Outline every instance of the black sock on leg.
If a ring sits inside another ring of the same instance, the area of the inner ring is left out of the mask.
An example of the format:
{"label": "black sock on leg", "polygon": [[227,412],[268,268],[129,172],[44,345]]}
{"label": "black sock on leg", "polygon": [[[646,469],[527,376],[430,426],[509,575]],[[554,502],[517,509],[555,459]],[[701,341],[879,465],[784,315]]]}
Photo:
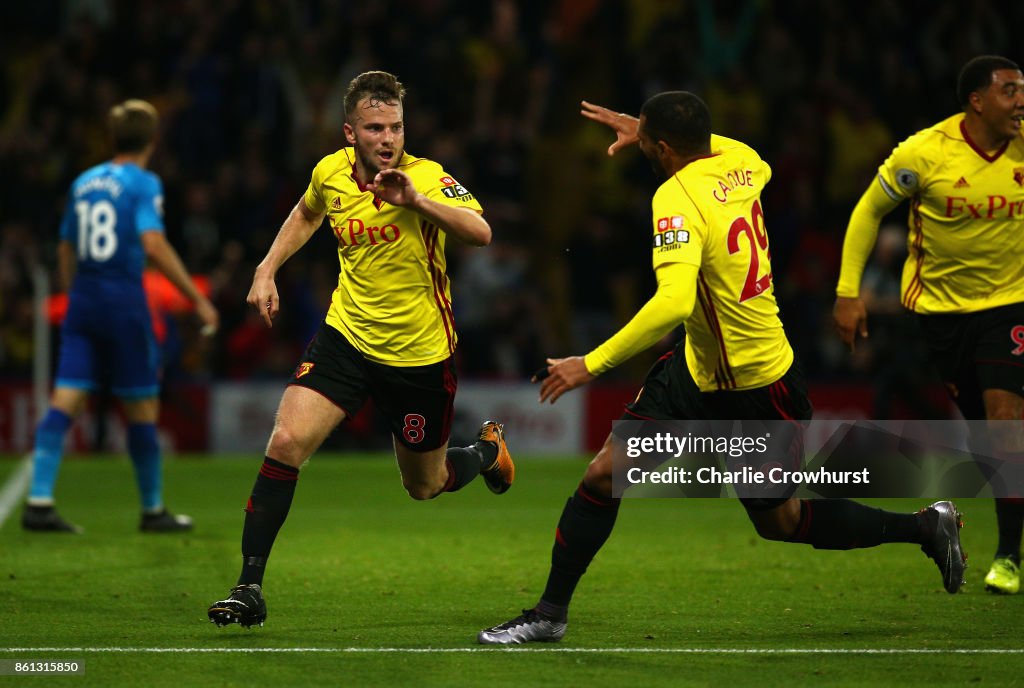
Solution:
{"label": "black sock on leg", "polygon": [[998,532],[998,544],[995,558],[1010,558],[1015,564],[1020,565],[1020,550],[1022,534],[1024,530],[1024,499],[1013,497],[1015,498],[995,498],[995,504]]}
{"label": "black sock on leg", "polygon": [[564,618],[576,586],[594,557],[608,538],[614,526],[621,499],[610,497],[603,497],[592,492],[581,482],[577,490],[567,502],[557,527],[552,552],[552,563],[546,587],[536,608],[543,614],[552,618]]}
{"label": "black sock on leg", "polygon": [[242,537],[242,548],[243,564],[238,584],[262,584],[267,559],[280,528],[287,516],[292,502],[299,473],[298,469],[270,458],[266,457],[255,482],[252,492],[245,509],[246,513]]}
{"label": "black sock on leg", "polygon": [[483,459],[476,445],[463,448],[448,448],[446,455],[446,465],[448,469],[448,479],[442,492],[453,492],[457,491],[475,479],[481,472]]}
{"label": "black sock on leg", "polygon": [[478,440],[472,446],[465,448],[469,451],[473,451],[478,457],[480,464],[480,469],[485,470],[491,468],[494,464],[497,458],[498,452],[498,448],[496,444],[490,441]]}
{"label": "black sock on leg", "polygon": [[923,514],[912,514],[896,513],[870,507],[848,499],[813,499],[801,501],[801,514],[798,528],[791,541],[809,544],[818,549],[842,550],[871,547],[890,542],[922,543]]}

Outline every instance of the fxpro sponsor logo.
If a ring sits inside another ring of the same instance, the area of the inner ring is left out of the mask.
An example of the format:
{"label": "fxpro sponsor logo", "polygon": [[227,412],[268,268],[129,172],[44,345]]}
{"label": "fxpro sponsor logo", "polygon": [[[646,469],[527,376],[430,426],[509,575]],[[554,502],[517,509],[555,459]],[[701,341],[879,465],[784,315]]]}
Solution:
{"label": "fxpro sponsor logo", "polygon": [[990,195],[981,200],[970,199],[966,197],[946,196],[945,216],[949,218],[968,216],[973,219],[1010,219],[1024,217],[1024,200],[1010,200],[1004,195]]}
{"label": "fxpro sponsor logo", "polygon": [[381,226],[371,225],[358,218],[349,218],[342,224],[331,226],[341,247],[345,247],[366,245],[373,246],[393,243],[398,240],[401,234],[399,227],[395,224],[388,224]]}

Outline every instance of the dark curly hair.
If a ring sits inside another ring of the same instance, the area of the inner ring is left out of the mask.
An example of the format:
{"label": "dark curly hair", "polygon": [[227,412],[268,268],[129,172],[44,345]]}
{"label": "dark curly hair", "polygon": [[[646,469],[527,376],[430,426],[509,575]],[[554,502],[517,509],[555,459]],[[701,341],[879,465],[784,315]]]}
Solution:
{"label": "dark curly hair", "polygon": [[692,93],[684,91],[671,91],[657,94],[646,101],[642,107],[641,114],[645,119],[645,131],[652,140],[665,142],[679,154],[689,154],[705,151],[709,145],[711,133],[711,117],[707,106],[699,97]]}
{"label": "dark curly hair", "polygon": [[967,107],[971,93],[984,90],[991,84],[993,79],[992,75],[994,71],[1005,69],[1019,70],[1018,65],[1009,59],[1000,56],[988,55],[983,55],[970,59],[962,68],[958,77],[956,94],[959,104],[965,108]]}

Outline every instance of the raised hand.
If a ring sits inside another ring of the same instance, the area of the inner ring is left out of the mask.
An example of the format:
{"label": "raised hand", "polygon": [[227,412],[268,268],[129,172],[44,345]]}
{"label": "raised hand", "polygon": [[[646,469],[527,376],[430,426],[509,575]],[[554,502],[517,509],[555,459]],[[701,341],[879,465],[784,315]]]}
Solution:
{"label": "raised hand", "polygon": [[387,169],[379,172],[366,186],[375,196],[392,205],[401,207],[413,205],[418,193],[410,177],[405,173],[396,169]]}
{"label": "raised hand", "polygon": [[638,142],[638,132],[639,119],[627,114],[614,112],[604,107],[590,103],[586,101],[581,101],[581,112],[583,116],[610,127],[616,134],[616,141],[610,145],[607,151],[609,156],[613,156],[619,150]]}

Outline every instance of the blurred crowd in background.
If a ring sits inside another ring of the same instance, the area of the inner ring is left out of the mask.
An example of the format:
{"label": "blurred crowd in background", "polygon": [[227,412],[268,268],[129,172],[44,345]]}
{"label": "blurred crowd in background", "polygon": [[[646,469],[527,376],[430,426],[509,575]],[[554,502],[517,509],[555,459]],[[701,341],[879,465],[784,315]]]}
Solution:
{"label": "blurred crowd in background", "polygon": [[[894,212],[866,276],[866,294],[873,306],[872,339],[851,358],[832,332],[830,314],[846,222],[853,206],[894,143],[960,109],[953,96],[957,69],[975,54],[996,53],[1021,61],[1010,30],[1024,24],[1024,3],[776,0],[549,0],[459,2],[448,0],[353,2],[342,0],[34,0],[0,7],[0,377],[27,377],[32,362],[32,264],[55,269],[57,231],[68,185],[80,171],[109,157],[104,123],[109,106],[128,97],[147,98],[161,111],[163,135],[150,167],[164,179],[167,233],[192,272],[207,275],[224,323],[216,337],[205,341],[188,315],[170,314],[165,373],[169,380],[280,378],[289,374],[326,310],[338,273],[332,232],[322,231],[278,273],[282,312],[271,331],[244,304],[254,271],[320,158],[344,145],[342,97],[351,77],[370,69],[393,71],[406,84],[407,151],[439,162],[480,199],[495,236],[490,248],[472,249],[448,243],[461,376],[521,380],[548,355],[583,354],[621,326],[654,291],[649,249],[650,197],[659,183],[637,150],[607,157],[611,132],[579,116],[580,99],[636,114],[646,97],[663,90],[690,89],[709,102],[716,132],[752,144],[774,170],[764,198],[778,300],[789,335],[812,380],[879,374],[897,393],[927,374],[898,303],[906,208]],[[638,380],[651,359],[642,357],[608,375]]]}

